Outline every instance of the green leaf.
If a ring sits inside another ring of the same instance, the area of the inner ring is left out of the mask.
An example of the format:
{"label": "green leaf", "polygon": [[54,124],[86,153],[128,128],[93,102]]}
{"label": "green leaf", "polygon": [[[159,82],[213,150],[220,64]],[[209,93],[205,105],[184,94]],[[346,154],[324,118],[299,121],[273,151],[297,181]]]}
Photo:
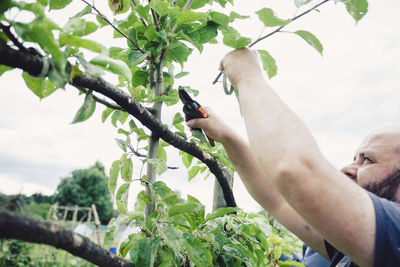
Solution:
{"label": "green leaf", "polygon": [[57,10],[62,9],[68,5],[73,1],[71,0],[51,0],[49,1],[49,5],[50,9],[48,10]]}
{"label": "green leaf", "polygon": [[117,160],[113,162],[111,167],[110,170],[110,176],[108,182],[108,186],[109,190],[113,195],[115,194],[116,186],[118,184],[116,184],[118,176],[120,169],[120,162],[121,161]]}
{"label": "green leaf", "polygon": [[190,154],[183,152],[182,151],[183,155],[182,153],[182,159],[183,163],[187,169],[191,166],[192,162],[194,157]]}
{"label": "green leaf", "polygon": [[82,9],[83,10],[77,13],[77,14],[72,17],[77,18],[78,18],[88,14],[91,14],[92,12],[92,7],[88,6],[84,6],[86,7]]}
{"label": "green leaf", "polygon": [[155,10],[160,17],[167,14],[169,10],[169,6],[168,1],[158,0],[152,0],[150,3],[150,7]]}
{"label": "green leaf", "polygon": [[4,0],[0,1],[0,15],[1,15],[6,11],[15,5],[15,3],[11,0]]}
{"label": "green leaf", "polygon": [[173,125],[178,124],[184,121],[184,119],[180,113],[179,112],[175,114],[173,120]]}
{"label": "green leaf", "polygon": [[286,260],[284,261],[279,261],[279,267],[290,267],[294,266],[305,267],[305,265],[299,262],[292,260]]}
{"label": "green leaf", "polygon": [[[23,72],[22,76],[28,88],[36,95],[41,99],[42,99],[48,96],[58,89],[57,88],[55,84],[49,80],[44,78],[35,78],[31,76],[25,72]],[[0,67],[2,66],[4,65],[0,65]]]}
{"label": "green leaf", "polygon": [[214,12],[210,12],[210,16],[211,20],[218,24],[223,26],[227,26],[229,23],[229,17],[226,15],[222,13],[213,11]]}
{"label": "green leaf", "polygon": [[164,148],[161,144],[161,142],[158,147],[158,150],[157,157],[161,159],[165,162],[167,161],[167,154]]}
{"label": "green leaf", "polygon": [[115,138],[115,140],[118,146],[125,152],[127,152],[127,145],[125,141],[117,138]]}
{"label": "green leaf", "polygon": [[206,26],[196,31],[199,35],[199,39],[200,43],[207,43],[214,39],[217,36],[218,32],[218,24],[211,21],[208,21]]}
{"label": "green leaf", "polygon": [[200,203],[193,202],[189,202],[189,203],[175,205],[170,207],[168,210],[168,216],[172,217],[173,216],[180,214],[190,213],[194,213],[199,212],[204,210],[204,205],[203,205]]}
{"label": "green leaf", "polygon": [[148,81],[149,76],[148,72],[139,70],[135,72],[134,72],[132,76],[132,85],[136,87],[139,86],[146,86],[146,85]]}
{"label": "green leaf", "polygon": [[0,63],[0,76],[5,72],[13,69],[14,68],[5,65],[1,65]]}
{"label": "green leaf", "polygon": [[110,24],[99,15],[96,15],[96,19],[98,23],[99,23],[101,28],[109,25]]}
{"label": "green leaf", "polygon": [[98,56],[91,60],[90,63],[97,65],[109,71],[122,77],[130,83],[132,82],[132,75],[130,70],[126,63],[120,60],[115,60],[108,57],[102,56]]}
{"label": "green leaf", "polygon": [[107,118],[114,110],[108,107],[103,111],[102,116],[102,123],[104,123]]}
{"label": "green leaf", "polygon": [[164,225],[159,227],[158,231],[166,244],[174,251],[176,255],[179,255],[181,248],[183,244],[182,232],[177,228],[175,228],[169,225]]}
{"label": "green leaf", "polygon": [[116,195],[116,203],[118,211],[122,214],[127,214],[127,209],[128,195],[129,191],[130,183],[123,183],[119,188]]}
{"label": "green leaf", "polygon": [[189,74],[189,72],[181,72],[179,73],[174,76],[176,80],[177,79],[178,79],[185,76]]}
{"label": "green leaf", "polygon": [[150,55],[150,51],[148,51],[145,53],[143,53],[137,50],[131,50],[128,56],[128,64],[130,68],[131,68],[141,63]]}
{"label": "green leaf", "polygon": [[230,27],[228,29],[223,31],[223,35],[224,35],[223,39],[223,43],[228,46],[236,49],[240,49],[250,44],[251,43],[251,39],[249,38],[243,37],[234,29]]}
{"label": "green leaf", "polygon": [[277,73],[277,66],[274,58],[265,50],[257,50],[260,56],[262,64],[263,64],[263,68],[267,73],[269,78],[270,78],[274,77]]}
{"label": "green leaf", "polygon": [[191,180],[197,175],[201,168],[200,166],[193,166],[193,167],[189,169],[188,173],[189,177],[188,176],[189,181]]}
{"label": "green leaf", "polygon": [[67,34],[61,34],[60,37],[59,42],[61,47],[67,45],[79,48],[79,47],[87,49],[97,53],[102,53],[100,52],[106,51],[106,48],[94,41],[78,37],[73,35]]}
{"label": "green leaf", "polygon": [[229,16],[229,22],[233,22],[236,19],[246,19],[250,17],[248,16],[241,15],[233,11],[232,11]]}
{"label": "green leaf", "polygon": [[129,113],[125,112],[126,111],[122,111],[121,110],[120,115],[118,119],[121,123],[122,124],[124,124],[129,116]]}
{"label": "green leaf", "polygon": [[177,19],[176,23],[179,25],[183,24],[187,24],[203,19],[207,18],[207,14],[195,12],[191,10],[179,10],[181,11],[177,12]]}
{"label": "green leaf", "polygon": [[83,19],[79,17],[71,17],[63,28],[65,34],[66,33],[72,33],[75,35],[82,36],[87,35],[96,31],[98,28],[97,24],[93,22],[88,21],[88,22]]}
{"label": "green leaf", "polygon": [[96,103],[93,99],[93,97],[91,93],[88,93],[86,96],[83,104],[77,112],[72,122],[72,124],[85,121],[86,120],[90,118],[94,112],[95,111]]}
{"label": "green leaf", "polygon": [[188,47],[183,43],[181,42],[177,42],[179,43],[174,44],[171,48],[166,51],[168,51],[167,54],[169,55],[177,62],[183,67],[184,62],[186,62],[188,57],[191,53],[193,49],[192,49]]}
{"label": "green leaf", "polygon": [[130,0],[108,0],[108,3],[111,10],[113,11],[114,15],[119,14],[125,13],[125,12],[129,11],[130,7]]}
{"label": "green leaf", "polygon": [[201,240],[192,234],[190,233],[184,233],[183,236],[185,247],[189,257],[190,262],[193,262],[195,266],[212,266],[212,256],[210,251]]}
{"label": "green leaf", "polygon": [[307,31],[302,30],[298,30],[300,31],[293,32],[302,38],[309,44],[313,47],[322,55],[323,51],[323,47],[319,40],[318,40],[316,36],[311,33]]}
{"label": "green leaf", "polygon": [[157,251],[161,243],[161,239],[157,236],[153,236],[148,238],[138,240],[135,242],[130,250],[130,254],[131,260],[136,266],[150,267],[154,266],[155,260],[157,255]]}
{"label": "green leaf", "polygon": [[132,176],[133,166],[132,160],[129,158],[127,158],[123,160],[121,170],[121,175],[124,181],[129,182],[132,180]]}
{"label": "green leaf", "polygon": [[166,171],[167,171],[168,168],[165,161],[163,159],[159,158],[150,158],[149,160],[148,158],[148,163],[149,163],[155,166],[157,174],[160,175]]}
{"label": "green leaf", "polygon": [[112,113],[111,122],[114,127],[117,127],[117,122],[121,114],[121,111],[119,110],[115,110],[113,114]]}
{"label": "green leaf", "polygon": [[273,10],[269,8],[262,8],[262,9],[256,12],[256,13],[261,21],[263,22],[266,27],[283,26],[287,25],[287,24],[292,21],[289,19],[286,20],[278,18],[275,14]]}
{"label": "green leaf", "polygon": [[[206,4],[210,4],[211,2],[211,0],[193,0],[193,1],[190,7],[192,9],[197,9],[202,7],[206,5]],[[186,3],[188,1],[183,0],[179,0],[178,2],[183,2],[178,6],[183,7]]]}
{"label": "green leaf", "polygon": [[84,68],[87,72],[87,73],[97,77],[104,75],[104,70],[99,67],[92,64],[91,64],[84,59],[83,56],[79,55],[75,55],[79,62]]}
{"label": "green leaf", "polygon": [[170,188],[167,187],[164,182],[160,181],[156,181],[151,185],[150,186],[151,189],[154,194],[162,198],[164,198],[172,194],[173,193]]}
{"label": "green leaf", "polygon": [[39,44],[42,49],[46,52],[52,55],[57,65],[58,71],[64,71],[66,63],[66,58],[63,52],[61,51],[59,46],[53,37],[52,30],[58,29],[55,23],[47,18],[43,17],[39,17],[30,23],[30,29],[27,33],[30,40]]}
{"label": "green leaf", "polygon": [[207,222],[216,218],[222,217],[228,214],[234,213],[238,211],[238,208],[230,207],[226,207],[228,208],[219,208],[213,212],[214,213],[208,215],[205,220],[205,222]]}
{"label": "green leaf", "polygon": [[354,19],[357,22],[363,18],[367,12],[368,10],[368,1],[366,0],[342,0],[342,1],[345,5],[348,12]]}

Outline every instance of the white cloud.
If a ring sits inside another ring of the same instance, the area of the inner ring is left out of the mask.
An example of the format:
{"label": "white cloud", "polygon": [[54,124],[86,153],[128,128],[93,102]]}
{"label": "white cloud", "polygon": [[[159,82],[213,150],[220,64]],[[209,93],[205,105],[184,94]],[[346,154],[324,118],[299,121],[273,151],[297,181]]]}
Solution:
{"label": "white cloud", "polygon": [[0,188],[0,192],[7,194],[17,194],[21,193],[27,195],[31,195],[35,193],[40,193],[46,195],[50,195],[54,193],[54,189],[48,187],[42,184],[42,185],[36,183],[22,182],[22,183],[17,181],[13,175],[8,176],[6,175],[0,175],[0,182],[1,186]]}

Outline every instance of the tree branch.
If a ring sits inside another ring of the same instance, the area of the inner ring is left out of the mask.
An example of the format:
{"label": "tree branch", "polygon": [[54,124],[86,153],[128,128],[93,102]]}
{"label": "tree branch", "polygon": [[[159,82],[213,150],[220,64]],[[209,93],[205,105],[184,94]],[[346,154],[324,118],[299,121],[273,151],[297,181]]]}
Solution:
{"label": "tree branch", "polygon": [[0,238],[15,239],[36,243],[46,244],[58,248],[60,248],[88,261],[100,266],[119,266],[132,267],[136,266],[132,262],[128,262],[109,252],[100,246],[94,243],[87,238],[81,235],[68,230],[58,225],[52,224],[50,222],[39,220],[11,212],[0,209]]}
{"label": "tree branch", "polygon": [[[231,207],[236,207],[236,203],[232,191],[219,163],[207,153],[195,145],[185,140],[180,136],[172,132],[151,114],[146,108],[136,101],[126,92],[98,77],[95,77],[85,74],[76,77],[69,83],[74,86],[84,87],[97,92],[111,99],[125,110],[136,118],[146,127],[165,141],[176,148],[192,155],[207,165],[210,170],[215,176],[222,188],[227,205]],[[37,76],[41,72],[43,65],[43,58],[39,56],[30,54],[26,52],[16,50],[10,47],[6,43],[0,41],[0,64],[6,65],[15,68],[19,68],[27,72],[33,76]]]}
{"label": "tree branch", "polygon": [[[278,28],[271,32],[259,38],[253,42],[248,46],[250,48],[259,42],[271,36],[276,33],[281,31],[285,26],[289,25],[290,24],[286,24],[286,25],[278,27]],[[323,1],[309,9],[298,15],[292,18],[291,21],[292,22],[303,16],[308,13],[329,1],[331,0],[325,0]],[[222,72],[220,72],[214,80],[212,84],[213,84],[217,83],[222,74]]]}

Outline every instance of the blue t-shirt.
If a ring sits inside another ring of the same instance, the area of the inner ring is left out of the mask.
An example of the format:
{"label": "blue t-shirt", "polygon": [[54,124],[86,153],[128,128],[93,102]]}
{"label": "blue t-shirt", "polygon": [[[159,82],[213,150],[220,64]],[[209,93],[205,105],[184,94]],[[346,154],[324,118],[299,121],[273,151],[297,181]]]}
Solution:
{"label": "blue t-shirt", "polygon": [[[386,199],[380,198],[373,194],[369,193],[374,205],[376,217],[376,233],[375,240],[374,267],[389,267],[400,266],[400,204]],[[357,265],[326,241],[324,242],[329,256],[331,260],[330,266],[347,267],[355,267]]]}

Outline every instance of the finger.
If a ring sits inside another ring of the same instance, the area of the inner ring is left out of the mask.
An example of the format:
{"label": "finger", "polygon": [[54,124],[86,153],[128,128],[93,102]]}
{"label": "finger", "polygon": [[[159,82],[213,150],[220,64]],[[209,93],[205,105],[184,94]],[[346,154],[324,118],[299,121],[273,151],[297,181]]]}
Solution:
{"label": "finger", "polygon": [[198,128],[199,128],[203,129],[204,125],[206,119],[200,118],[198,119],[194,119],[190,120],[187,122],[187,126],[193,129]]}

